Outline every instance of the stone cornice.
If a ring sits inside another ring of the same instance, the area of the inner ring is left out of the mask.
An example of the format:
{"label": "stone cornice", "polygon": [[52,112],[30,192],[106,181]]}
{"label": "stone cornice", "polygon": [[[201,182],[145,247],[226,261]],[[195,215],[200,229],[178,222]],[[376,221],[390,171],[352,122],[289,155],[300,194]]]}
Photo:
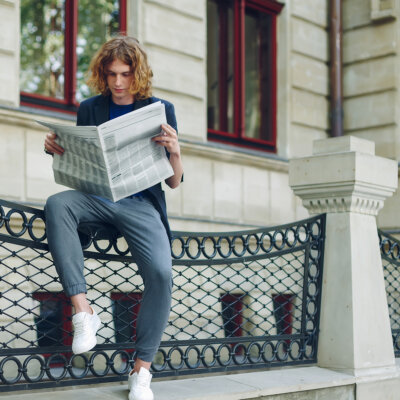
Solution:
{"label": "stone cornice", "polygon": [[352,212],[369,215],[376,215],[383,207],[385,199],[394,193],[395,188],[363,182],[356,182],[352,182],[317,184],[315,185],[292,186],[293,192],[302,199],[303,206],[312,214],[327,213]]}
{"label": "stone cornice", "polygon": [[230,146],[225,146],[210,142],[203,143],[182,139],[180,142],[183,156],[195,156],[210,159],[215,161],[231,163],[238,165],[252,166],[273,171],[288,173],[288,161],[269,154],[250,150],[248,151]]}

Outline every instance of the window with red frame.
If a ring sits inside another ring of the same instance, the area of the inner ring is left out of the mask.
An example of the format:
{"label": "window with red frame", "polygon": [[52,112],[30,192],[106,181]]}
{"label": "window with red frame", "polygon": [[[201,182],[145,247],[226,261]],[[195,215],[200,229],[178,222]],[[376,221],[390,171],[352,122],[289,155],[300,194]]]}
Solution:
{"label": "window with red frame", "polygon": [[[72,309],[71,304],[65,294],[57,292],[52,293],[48,292],[36,292],[32,294],[33,299],[39,302],[39,312],[35,314],[34,322],[36,326],[38,347],[43,349],[43,355],[46,359],[52,355],[46,352],[46,348],[57,346],[71,346],[72,342]],[[63,364],[63,360],[53,356],[51,365],[55,367],[59,363]],[[63,356],[68,356],[69,353],[64,353]]]}
{"label": "window with red frame", "polygon": [[283,5],[273,0],[207,0],[207,34],[208,118],[208,139],[248,147],[274,151],[276,147],[276,19]]}
{"label": "window with red frame", "polygon": [[114,292],[111,293],[112,309],[115,333],[115,342],[119,343],[136,342],[136,326],[142,297],[142,293],[139,292],[135,293],[126,293]]}
{"label": "window with red frame", "polygon": [[32,106],[75,112],[79,102],[93,94],[85,82],[87,72],[91,58],[104,42],[115,35],[126,31],[126,0],[99,0],[95,1],[85,0],[21,0],[21,29],[20,74],[21,105]]}
{"label": "window with red frame", "polygon": [[295,299],[295,295],[288,293],[281,293],[272,295],[274,314],[276,322],[277,335],[289,335],[292,333],[293,325],[293,306]]}

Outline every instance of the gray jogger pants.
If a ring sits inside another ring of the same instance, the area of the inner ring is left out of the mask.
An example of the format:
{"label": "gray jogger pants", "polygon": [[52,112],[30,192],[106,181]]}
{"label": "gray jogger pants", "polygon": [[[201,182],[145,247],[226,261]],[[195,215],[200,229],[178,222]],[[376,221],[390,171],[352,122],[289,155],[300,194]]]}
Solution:
{"label": "gray jogger pants", "polygon": [[172,268],[170,244],[166,231],[159,214],[150,201],[142,196],[124,199],[114,203],[102,200],[96,197],[73,190],[69,190],[49,197],[45,207],[47,237],[50,250],[64,290],[69,297],[81,293],[86,293],[86,284],[84,276],[84,261],[82,249],[77,230],[78,225],[82,223],[106,223],[114,225],[125,238],[144,284],[144,290],[136,330],[136,341],[137,357],[145,361],[151,362],[158,349],[162,335],[168,321],[171,303],[172,277]]}

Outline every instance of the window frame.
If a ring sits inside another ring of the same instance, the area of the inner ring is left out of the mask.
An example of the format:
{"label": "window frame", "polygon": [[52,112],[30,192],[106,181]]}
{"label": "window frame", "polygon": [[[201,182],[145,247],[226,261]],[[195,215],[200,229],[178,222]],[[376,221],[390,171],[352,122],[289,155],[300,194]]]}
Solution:
{"label": "window frame", "polygon": [[294,304],[297,296],[293,293],[276,293],[271,296],[273,303],[273,313],[275,318],[277,333],[277,335],[291,335],[293,330],[294,314]]}
{"label": "window frame", "polygon": [[[38,291],[32,293],[32,299],[38,302],[40,308],[45,301],[56,301],[61,303],[62,307],[62,316],[61,314],[62,324],[61,328],[62,330],[62,335],[61,342],[63,346],[71,346],[73,338],[72,336],[73,332],[72,321],[72,307],[71,303],[69,299],[64,292],[42,292]],[[40,354],[46,359],[50,358],[53,354],[44,352]],[[67,358],[73,354],[70,352],[64,352],[60,354]],[[48,346],[44,347],[40,346],[38,348],[40,352],[41,348],[47,349],[54,346]],[[55,361],[50,364],[54,367],[59,365],[57,361]],[[36,330],[37,328],[37,323],[35,322]]]}
{"label": "window frame", "polygon": [[[233,133],[218,129],[207,129],[209,140],[250,148],[276,152],[277,126],[277,33],[277,17],[284,5],[274,0],[233,0],[233,10],[234,14],[233,19],[234,30],[233,45],[234,49],[233,64],[234,85],[233,92]],[[271,106],[271,119],[269,123],[271,131],[271,140],[246,137],[245,124],[245,22],[246,8],[252,9],[267,14],[271,17],[271,57],[272,61],[270,69],[271,81],[271,90],[269,94],[269,102]],[[219,42],[220,48],[218,65],[219,69],[218,73],[220,85],[219,96],[218,100],[220,112],[219,121],[219,125],[225,126],[223,119],[226,119],[226,111],[224,115],[221,110],[226,110],[228,101],[224,89],[226,78],[222,78],[226,69],[227,40],[224,41],[224,32],[219,32]],[[219,27],[224,24],[223,16],[220,15]]]}
{"label": "window frame", "polygon": [[[79,105],[76,99],[76,87],[77,59],[76,46],[78,30],[78,4],[79,0],[65,0],[64,8],[65,12],[64,55],[64,99],[60,99],[39,94],[20,91],[20,105],[23,106],[38,108],[75,114]],[[127,0],[119,0],[119,23],[120,27],[119,32],[126,35],[127,25]]]}

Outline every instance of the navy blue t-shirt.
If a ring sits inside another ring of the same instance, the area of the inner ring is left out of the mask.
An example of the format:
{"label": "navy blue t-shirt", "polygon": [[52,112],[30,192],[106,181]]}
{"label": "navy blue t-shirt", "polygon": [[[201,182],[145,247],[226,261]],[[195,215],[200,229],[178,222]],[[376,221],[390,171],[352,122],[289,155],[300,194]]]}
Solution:
{"label": "navy blue t-shirt", "polygon": [[134,103],[126,105],[119,105],[114,103],[110,96],[109,114],[109,118],[110,120],[121,116],[130,112],[134,110]]}

